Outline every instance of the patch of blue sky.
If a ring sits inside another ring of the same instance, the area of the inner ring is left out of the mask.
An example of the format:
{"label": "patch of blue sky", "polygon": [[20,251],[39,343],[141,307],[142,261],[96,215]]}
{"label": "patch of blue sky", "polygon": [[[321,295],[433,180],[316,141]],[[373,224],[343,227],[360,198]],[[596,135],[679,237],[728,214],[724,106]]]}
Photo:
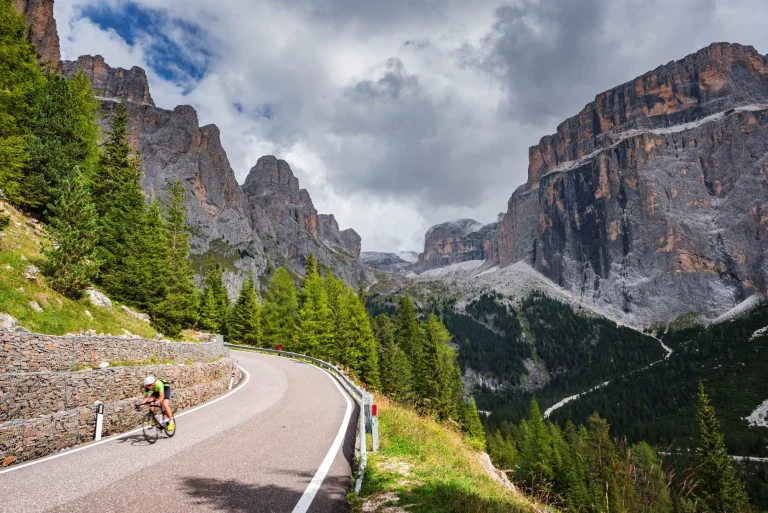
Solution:
{"label": "patch of blue sky", "polygon": [[267,103],[251,108],[246,107],[241,102],[236,102],[232,106],[240,113],[256,119],[265,119],[270,120],[277,116],[280,108],[280,103]]}
{"label": "patch of blue sky", "polygon": [[180,86],[188,93],[204,77],[209,67],[212,56],[209,34],[198,25],[178,18],[171,17],[163,10],[148,9],[140,6],[133,2],[124,2],[117,6],[105,2],[98,5],[86,6],[80,14],[103,30],[112,30],[130,46],[141,45],[149,65],[159,76]]}

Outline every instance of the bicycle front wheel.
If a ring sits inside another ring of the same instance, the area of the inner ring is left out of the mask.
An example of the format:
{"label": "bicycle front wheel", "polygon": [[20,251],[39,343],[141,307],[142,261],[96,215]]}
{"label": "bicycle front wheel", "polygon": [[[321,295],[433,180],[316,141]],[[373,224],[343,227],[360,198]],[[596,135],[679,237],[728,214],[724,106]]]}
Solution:
{"label": "bicycle front wheel", "polygon": [[159,433],[160,427],[156,425],[154,417],[150,411],[145,417],[142,426],[143,434],[145,438],[149,444],[154,444],[157,440]]}

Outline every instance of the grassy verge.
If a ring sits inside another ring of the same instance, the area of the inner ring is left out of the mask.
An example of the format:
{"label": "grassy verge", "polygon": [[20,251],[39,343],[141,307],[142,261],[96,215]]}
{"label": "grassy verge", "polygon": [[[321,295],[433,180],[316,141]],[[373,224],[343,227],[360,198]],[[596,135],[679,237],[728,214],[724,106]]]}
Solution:
{"label": "grassy verge", "polygon": [[461,513],[525,512],[539,511],[535,505],[519,494],[495,482],[488,474],[480,462],[478,456],[457,432],[430,419],[422,418],[409,409],[381,401],[379,405],[380,452],[370,453],[361,492],[358,497],[350,496],[352,511],[356,513],[364,512]]}

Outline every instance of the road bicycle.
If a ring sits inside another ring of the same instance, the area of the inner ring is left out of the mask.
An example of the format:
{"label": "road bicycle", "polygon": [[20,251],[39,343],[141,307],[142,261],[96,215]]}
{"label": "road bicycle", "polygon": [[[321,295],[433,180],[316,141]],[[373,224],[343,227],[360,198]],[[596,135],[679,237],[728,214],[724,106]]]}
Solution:
{"label": "road bicycle", "polygon": [[148,443],[153,444],[157,441],[160,432],[164,432],[169,437],[175,436],[175,425],[173,430],[168,429],[169,420],[160,404],[156,401],[151,403],[146,403],[140,406],[137,402],[136,408],[138,409],[142,406],[147,406],[147,412],[143,419],[142,428],[143,434]]}

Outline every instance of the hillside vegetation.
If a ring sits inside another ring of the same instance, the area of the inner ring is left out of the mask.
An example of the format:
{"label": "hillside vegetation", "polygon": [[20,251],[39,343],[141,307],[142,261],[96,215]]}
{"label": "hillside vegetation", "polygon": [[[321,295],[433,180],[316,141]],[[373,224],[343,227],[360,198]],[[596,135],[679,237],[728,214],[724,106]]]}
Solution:
{"label": "hillside vegetation", "polygon": [[459,432],[430,418],[421,417],[409,408],[384,401],[379,401],[380,435],[380,452],[370,453],[360,496],[351,498],[354,512],[387,512],[438,513],[535,512],[543,510],[510,487],[505,486],[492,478],[479,459],[480,454],[462,438]]}
{"label": "hillside vegetation", "polygon": [[[18,324],[30,331],[58,335],[94,330],[98,333],[123,335],[125,330],[146,338],[153,338],[157,333],[149,324],[131,317],[114,302],[112,310],[92,305],[87,298],[72,300],[52,289],[41,274],[32,279],[26,278],[28,266],[41,267],[43,259],[42,247],[51,243],[43,226],[0,199],[0,216],[7,218],[8,222],[0,237],[0,313],[6,313],[18,320]],[[34,301],[43,311],[36,311],[32,305]]]}

